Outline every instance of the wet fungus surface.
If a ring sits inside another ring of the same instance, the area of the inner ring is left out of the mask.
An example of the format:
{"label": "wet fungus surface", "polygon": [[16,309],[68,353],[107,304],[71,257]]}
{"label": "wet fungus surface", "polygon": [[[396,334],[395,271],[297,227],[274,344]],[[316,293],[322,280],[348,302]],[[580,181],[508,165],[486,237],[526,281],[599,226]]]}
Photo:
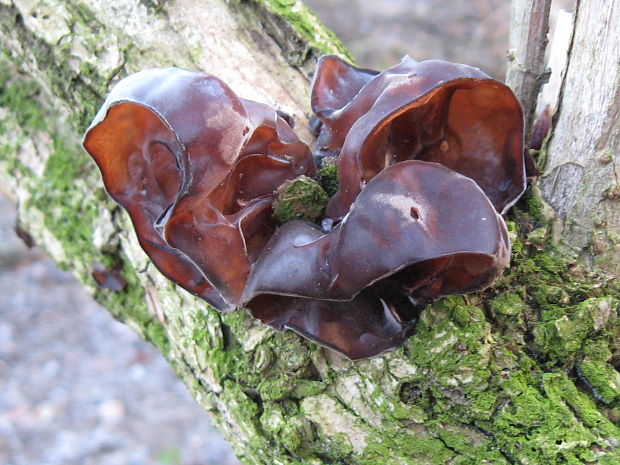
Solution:
{"label": "wet fungus surface", "polygon": [[[407,57],[384,73],[356,68],[331,55],[320,58],[311,91],[317,147],[314,157],[281,114],[269,106],[240,98],[219,79],[211,75],[174,68],[144,70],[122,80],[113,89],[85,135],[84,146],[100,168],[107,192],[129,213],[141,245],[162,274],[222,312],[245,306],[255,317],[279,330],[291,329],[352,359],[367,358],[397,347],[410,335],[421,307],[439,296],[477,291],[490,285],[509,262],[510,246],[502,214],[518,199],[525,187],[522,113],[517,99],[507,87],[472,67],[435,60],[418,62]],[[315,163],[336,163],[338,191],[330,198],[320,225],[295,219],[279,224],[272,213],[279,193],[295,179],[319,178]]]}

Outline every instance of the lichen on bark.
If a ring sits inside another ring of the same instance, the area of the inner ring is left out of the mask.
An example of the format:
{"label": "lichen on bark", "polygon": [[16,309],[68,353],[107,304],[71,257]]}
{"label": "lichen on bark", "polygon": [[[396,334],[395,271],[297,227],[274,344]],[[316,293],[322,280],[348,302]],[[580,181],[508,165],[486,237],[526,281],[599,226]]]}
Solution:
{"label": "lichen on bark", "polygon": [[[514,247],[511,267],[492,288],[483,293],[440,299],[422,312],[414,334],[403,347],[377,358],[353,363],[290,332],[278,333],[250,318],[244,310],[222,315],[162,277],[140,249],[126,214],[106,197],[95,168],[78,145],[82,129],[100,103],[111,80],[143,66],[174,63],[192,66],[204,53],[190,49],[181,32],[169,27],[176,1],[160,9],[140,7],[138,2],[113,2],[120,10],[136,16],[168,38],[166,50],[155,51],[156,36],[137,40],[97,9],[98,2],[65,2],[66,22],[80,33],[62,50],[52,49],[41,29],[47,25],[26,19],[18,3],[2,0],[0,7],[0,35],[2,42],[0,107],[0,179],[20,205],[20,221],[61,266],[71,269],[103,305],[159,348],[202,406],[209,410],[242,461],[249,464],[482,464],[543,463],[552,465],[580,463],[615,464],[620,460],[620,386],[617,369],[620,362],[619,279],[587,270],[566,257],[554,245],[554,220],[536,190],[531,188],[508,217]],[[119,267],[128,286],[120,293],[97,288],[89,272],[94,262]],[[114,66],[98,60],[106,47],[117,47],[122,59]],[[73,67],[76,50],[93,65]],[[104,48],[96,38],[109,35]],[[56,3],[41,1],[39,7]]]}

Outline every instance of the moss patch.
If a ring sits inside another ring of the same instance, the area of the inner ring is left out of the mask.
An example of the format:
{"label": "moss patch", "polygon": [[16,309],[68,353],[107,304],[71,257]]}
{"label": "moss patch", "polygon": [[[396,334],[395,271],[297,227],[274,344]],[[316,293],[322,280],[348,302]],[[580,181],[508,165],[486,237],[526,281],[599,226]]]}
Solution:
{"label": "moss patch", "polygon": [[[167,331],[148,310],[137,272],[119,250],[96,251],[92,241],[101,203],[109,202],[100,186],[98,175],[76,140],[53,127],[59,115],[40,106],[42,94],[32,80],[19,83],[0,71],[2,108],[8,108],[21,125],[28,125],[31,139],[41,130],[49,137],[41,180],[27,174],[29,198],[23,208],[42,215],[46,233],[54,237],[68,257],[60,262],[72,266],[91,287],[89,273],[93,260],[109,266],[120,263],[127,288],[121,292],[95,290],[95,298],[163,350],[203,404],[218,412],[217,422],[237,442],[237,452],[246,463],[275,464],[351,463],[369,465],[391,463],[410,464],[529,464],[618,463],[618,377],[616,369],[620,352],[618,313],[619,285],[606,277],[585,272],[553,248],[553,225],[546,206],[532,189],[511,213],[509,227],[513,242],[513,264],[504,277],[485,293],[444,298],[423,310],[414,334],[403,348],[369,361],[351,362],[341,360],[293,333],[278,333],[254,323],[244,311],[219,316],[199,303],[166,310],[166,316],[180,319],[175,329],[183,337],[168,339]],[[300,67],[316,54],[339,49],[328,36],[316,35],[321,26],[295,1],[256,0],[242,3],[264,14],[256,16],[275,37],[292,48],[288,60]],[[52,89],[67,102],[80,102],[70,123],[81,131],[98,106],[107,82],[90,61],[72,71],[81,75],[69,83],[52,78]],[[54,60],[67,61],[71,47],[63,42],[54,51],[18,27],[17,35],[50,62],[41,64],[42,72],[62,75]],[[360,435],[351,442],[336,421],[325,429],[318,419],[335,412],[334,419],[349,419]],[[92,28],[91,40],[97,40],[95,18],[87,9],[73,7],[75,26]],[[174,302],[187,303],[171,287],[160,294]],[[358,380],[351,387],[355,396],[338,387],[344,377]],[[304,35],[317,42],[309,47],[294,48]],[[301,18],[287,29],[281,25],[301,11]],[[2,154],[2,164],[7,167],[14,144]],[[16,11],[2,5],[3,18],[10,18]],[[335,184],[336,171],[323,174]]]}
{"label": "moss patch", "polygon": [[301,68],[308,76],[314,71],[316,57],[325,54],[335,54],[352,62],[352,57],[333,32],[326,28],[315,15],[299,0],[235,0],[227,3],[228,5],[237,9],[253,24],[259,21],[266,32],[279,46],[284,57],[290,65]]}
{"label": "moss patch", "polygon": [[351,59],[348,51],[342,44],[336,35],[322,24],[315,14],[310,10],[299,0],[253,0],[258,4],[262,5],[273,14],[277,15],[284,19],[286,23],[290,24],[300,37],[309,44],[310,47],[314,48],[322,54],[338,54],[344,57]]}
{"label": "moss patch", "polygon": [[1,60],[2,66],[0,69],[0,107],[5,107],[15,115],[17,123],[21,126],[35,130],[46,129],[45,121],[38,103],[40,90],[38,85],[33,80],[15,78],[7,61]]}
{"label": "moss patch", "polygon": [[338,176],[337,159],[330,159],[326,158],[323,161],[321,166],[319,170],[319,180],[326,192],[330,197],[336,193],[338,189]]}
{"label": "moss patch", "polygon": [[302,175],[292,180],[286,181],[278,190],[278,196],[273,206],[274,211],[273,216],[282,224],[294,220],[299,220],[312,222],[316,222],[322,215],[329,198],[327,194],[320,184],[308,177]]}
{"label": "moss patch", "polygon": [[[44,164],[41,178],[37,178],[20,164],[20,172],[13,172],[13,177],[30,191],[21,207],[22,214],[27,215],[37,214],[42,216],[46,234],[50,234],[61,246],[61,254],[51,251],[59,266],[66,269],[71,268],[83,283],[95,290],[94,295],[97,301],[111,310],[115,317],[129,323],[146,339],[152,342],[166,355],[168,347],[168,340],[164,327],[149,313],[144,300],[144,291],[133,270],[121,255],[96,250],[93,246],[93,231],[101,207],[107,203],[112,210],[112,204],[101,186],[99,176],[92,162],[84,152],[73,134],[60,127],[48,98],[34,80],[24,75],[15,74],[15,68],[4,58],[0,61],[3,65],[0,71],[0,106],[7,110],[11,119],[5,118],[0,121],[0,127],[8,134],[21,134],[25,137],[36,140],[41,151],[40,158]],[[120,264],[127,286],[123,291],[117,292],[97,288],[90,274],[94,261],[111,268]],[[5,145],[0,154],[0,161],[10,168],[17,163],[16,152],[20,147],[15,144]],[[12,121],[18,126],[4,127]],[[91,189],[85,186],[100,186]]]}

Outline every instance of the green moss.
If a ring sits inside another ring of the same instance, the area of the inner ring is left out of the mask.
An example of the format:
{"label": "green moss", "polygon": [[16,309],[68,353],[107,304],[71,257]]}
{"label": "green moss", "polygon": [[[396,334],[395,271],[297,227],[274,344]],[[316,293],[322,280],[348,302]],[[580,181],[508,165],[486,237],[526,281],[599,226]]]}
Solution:
{"label": "green moss", "polygon": [[157,347],[164,356],[167,356],[170,348],[170,343],[165,327],[149,311],[146,305],[143,288],[128,263],[123,268],[123,277],[127,281],[127,285],[125,289],[121,291],[114,291],[103,289],[97,289],[94,294],[95,299],[109,310],[119,320],[129,324],[133,328],[146,340],[150,342]]}
{"label": "green moss", "polygon": [[26,78],[11,78],[14,76],[9,67],[2,66],[0,69],[0,107],[5,107],[14,114],[20,126],[33,130],[46,128],[45,118],[43,117],[39,97],[40,90],[37,84],[33,80]]}
{"label": "green moss", "polygon": [[296,405],[291,409],[286,409],[276,403],[268,402],[263,404],[263,412],[260,418],[260,422],[263,429],[266,432],[276,441],[284,446],[288,451],[303,454],[302,446],[308,441],[313,439],[313,432],[308,423],[299,416],[299,411]]}
{"label": "green moss", "polygon": [[292,180],[286,181],[278,190],[278,196],[273,206],[274,212],[274,216],[281,224],[294,220],[300,220],[314,222],[318,220],[322,215],[329,198],[327,194],[324,190],[317,182],[310,178],[302,175]]}
{"label": "green moss", "polygon": [[570,302],[570,296],[561,286],[544,284],[542,283],[532,288],[532,296],[538,305],[542,307],[549,307],[553,305],[567,306]]}
{"label": "green moss", "polygon": [[[119,258],[103,254],[93,249],[93,224],[99,213],[99,203],[107,201],[102,188],[97,188],[85,197],[75,186],[81,182],[99,186],[99,180],[90,161],[74,138],[66,134],[55,134],[52,139],[49,154],[46,159],[42,178],[33,184],[30,197],[22,207],[24,211],[33,209],[43,213],[43,222],[47,231],[62,244],[62,251],[67,260],[58,264],[66,269],[69,265],[80,273],[80,277],[87,284],[93,287],[89,272],[95,260],[104,265],[116,264]],[[7,82],[7,68],[2,68],[0,94],[0,105],[9,109],[27,136],[46,139],[48,133],[57,130],[48,110],[48,105],[38,86],[34,81],[24,77]],[[128,284],[124,291],[117,292],[100,289],[95,292],[96,299],[124,321],[131,321],[139,330],[144,338],[152,342],[165,353],[168,346],[168,341],[164,328],[149,314],[144,301],[143,291],[129,266],[124,265],[123,275]],[[6,158],[11,161],[14,157],[11,152]]]}
{"label": "green moss", "polygon": [[[469,305],[463,297],[450,297],[436,303],[422,313],[415,335],[406,343],[411,363],[420,369],[409,385],[413,396],[405,396],[405,400],[425,410],[430,415],[423,424],[432,425],[435,420],[447,425],[474,424],[487,434],[477,455],[458,445],[465,440],[462,436],[433,430],[452,448],[459,451],[459,459],[466,463],[481,463],[484,453],[499,452],[515,463],[534,463],[557,464],[580,463],[591,458],[593,449],[608,447],[607,436],[620,439],[619,432],[596,407],[591,398],[577,390],[573,381],[561,372],[542,373],[538,362],[526,356],[518,347],[527,344],[522,340],[511,341],[510,335],[494,334],[485,316],[477,306]],[[550,284],[544,289],[540,281],[555,283],[558,266],[543,262],[541,266],[534,251],[533,259],[539,281],[532,284],[541,292],[546,291],[544,299],[540,296],[533,302],[545,304],[536,328],[545,328],[549,332],[542,351],[556,363],[564,362],[582,353],[583,345],[599,339],[600,344],[591,347],[591,353],[609,357],[600,347],[608,347],[615,319],[617,304],[608,297],[586,299],[576,304],[566,301],[566,295]],[[534,317],[529,308],[530,302],[520,293],[499,293],[487,303],[492,313],[505,320],[521,314],[525,319]],[[611,398],[616,399],[614,370],[610,365],[592,364],[586,370]],[[494,447],[486,443],[488,437],[493,437]],[[611,451],[607,456],[616,458],[617,451]],[[597,435],[597,429],[605,432],[605,436]]]}
{"label": "green moss", "polygon": [[324,159],[322,164],[319,170],[319,180],[321,184],[327,193],[331,197],[336,193],[338,189],[338,184],[337,163],[335,159]]}
{"label": "green moss", "polygon": [[6,172],[17,178],[31,175],[26,167],[18,160],[16,155],[22,147],[27,136],[21,128],[28,128],[33,132],[39,132],[46,128],[45,114],[40,101],[40,90],[36,82],[27,76],[18,74],[4,52],[0,52],[0,107],[2,111],[0,115],[0,156],[1,168]]}
{"label": "green moss", "polygon": [[243,8],[249,8],[248,16],[255,21],[260,17],[270,18],[262,24],[281,47],[288,62],[294,66],[303,66],[308,58],[325,54],[336,54],[352,61],[350,54],[335,35],[323,25],[313,12],[308,9],[301,1],[293,0],[236,0],[234,3]]}
{"label": "green moss", "polygon": [[231,380],[225,380],[222,385],[222,391],[220,394],[220,401],[231,411],[235,412],[236,425],[245,438],[260,438],[260,425],[259,420],[260,406],[245,393],[239,384]]}
{"label": "green moss", "polygon": [[492,311],[498,314],[507,315],[513,316],[521,314],[525,308],[525,304],[520,296],[515,294],[505,294],[497,297],[490,302],[490,307]]}
{"label": "green moss", "polygon": [[[583,352],[582,349],[586,343],[591,345],[596,340],[610,341],[614,334],[611,328],[617,321],[615,316],[619,305],[616,299],[610,297],[589,298],[576,305],[561,305],[545,303],[540,313],[539,321],[533,331],[534,341],[538,351],[550,357],[552,361],[567,362],[573,361],[576,355]],[[558,294],[550,292],[551,297]]]}
{"label": "green moss", "polygon": [[614,367],[603,361],[597,361],[587,360],[578,365],[578,369],[583,379],[592,390],[597,399],[605,403],[613,406],[618,404],[620,400],[620,374],[614,368]]}
{"label": "green moss", "polygon": [[[488,420],[492,414],[497,395],[490,388],[492,379],[490,345],[492,338],[489,325],[481,310],[477,307],[465,304],[461,297],[453,297],[439,302],[424,311],[416,329],[416,337],[411,338],[407,345],[412,363],[422,368],[420,372],[419,389],[423,394],[416,403],[425,408],[430,407],[435,418],[448,422]],[[459,401],[454,401],[448,393],[456,388],[465,396]],[[427,382],[431,372],[433,383]],[[434,399],[429,404],[429,398]]]}
{"label": "green moss", "polygon": [[[25,207],[34,208],[45,213],[44,222],[47,229],[56,239],[62,243],[65,255],[73,261],[77,256],[88,267],[92,266],[95,252],[92,247],[93,229],[94,220],[98,217],[98,207],[93,197],[77,193],[75,183],[95,175],[90,162],[81,149],[72,144],[60,136],[56,136],[53,141],[52,151],[46,162],[43,179],[32,192],[32,196]],[[99,184],[93,178],[93,185]]]}
{"label": "green moss", "polygon": [[222,334],[220,330],[221,324],[220,314],[211,308],[201,310],[197,310],[193,316],[192,321],[192,339],[198,348],[209,351],[221,351],[224,346]]}
{"label": "green moss", "polygon": [[475,465],[483,463],[498,464],[509,464],[507,460],[492,442],[487,440],[484,435],[471,429],[464,425],[453,424],[455,425],[436,422],[430,428],[434,436],[439,437],[444,444],[449,445],[449,449],[456,453],[452,463],[467,464]]}
{"label": "green moss", "polygon": [[[35,81],[26,76],[16,75],[13,66],[3,57],[0,61],[0,106],[6,108],[18,127],[3,127],[7,120],[0,122],[2,129],[11,131],[15,134],[21,131],[25,137],[36,139],[43,153],[49,148],[49,155],[41,157],[45,160],[42,178],[35,178],[33,173],[16,173],[16,180],[26,175],[28,180],[23,182],[32,193],[21,207],[26,216],[34,210],[42,214],[46,232],[52,235],[62,246],[62,255],[54,255],[60,267],[73,269],[84,283],[94,289],[96,285],[89,275],[94,261],[111,268],[119,263],[120,257],[103,253],[94,249],[92,244],[94,227],[102,203],[110,202],[101,187],[93,189],[86,195],[79,188],[80,184],[100,185],[100,180],[92,164],[72,134],[60,132],[48,99]],[[152,342],[166,355],[169,344],[165,329],[147,310],[144,300],[143,290],[130,265],[126,262],[122,264],[122,273],[127,285],[123,291],[117,292],[97,288],[94,294],[97,300],[112,311],[117,318],[132,324],[144,338]],[[20,147],[10,146],[3,150],[1,156],[9,166],[16,163],[15,151]],[[21,170],[26,169],[20,164]]]}
{"label": "green moss", "polygon": [[[592,447],[608,447],[607,438],[596,434],[604,430],[606,435],[617,437],[620,432],[598,412],[594,404],[584,395],[578,392],[573,384],[563,372],[536,374],[518,370],[501,384],[506,400],[501,406],[492,423],[493,432],[499,448],[520,463],[534,463],[557,464],[579,463],[590,455]],[[610,456],[618,456],[613,451]]]}
{"label": "green moss", "polygon": [[386,439],[386,435],[382,435],[374,440],[371,439],[366,449],[361,457],[356,459],[354,463],[358,463],[361,465],[374,465],[385,463],[387,458],[392,458],[397,454],[399,458],[399,463],[408,465],[429,464],[439,464],[448,463],[456,454],[451,450],[439,439],[434,438],[429,435],[426,437],[416,437],[409,434],[393,431],[394,435]]}
{"label": "green moss", "polygon": [[517,208],[514,212],[527,215],[535,224],[542,224],[549,219],[549,208],[543,201],[538,188],[534,185],[530,183],[520,202],[520,206],[526,208]]}
{"label": "green moss", "polygon": [[[10,30],[13,37],[28,50],[25,56],[12,56],[11,60],[18,66],[22,60],[27,61],[32,60],[30,53],[34,53],[37,68],[44,75],[50,86],[51,93],[69,104],[67,108],[70,122],[74,124],[79,133],[83,132],[95,113],[106,91],[111,76],[101,76],[101,72],[90,75],[80,75],[78,70],[72,68],[75,59],[70,41],[61,41],[53,46],[47,43],[30,30],[22,20],[13,20],[22,16],[20,12],[15,6],[3,6],[3,12],[0,16],[0,27]],[[85,43],[89,42],[93,49],[88,51],[95,56],[100,52],[107,42],[100,32],[104,28],[94,20],[94,15],[80,2],[67,2],[65,6],[69,15],[62,20],[71,28],[79,27],[79,37]],[[118,70],[112,70],[113,75]]]}

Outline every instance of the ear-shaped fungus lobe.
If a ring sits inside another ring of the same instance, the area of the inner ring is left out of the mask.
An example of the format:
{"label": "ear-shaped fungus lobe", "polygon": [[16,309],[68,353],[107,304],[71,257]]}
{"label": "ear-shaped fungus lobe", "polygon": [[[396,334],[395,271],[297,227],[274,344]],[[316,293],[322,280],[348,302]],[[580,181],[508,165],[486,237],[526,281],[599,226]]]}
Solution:
{"label": "ear-shaped fungus lobe", "polygon": [[[369,81],[380,72],[373,70],[358,68],[347,63],[335,56],[325,55],[318,59],[316,70],[313,77],[311,99],[311,106],[314,113],[323,121],[328,121],[334,118],[334,113],[348,104]],[[339,124],[336,129],[333,125],[321,126],[316,145],[318,154],[337,156],[346,136],[346,132],[341,130],[343,125],[352,125],[355,118],[366,112],[369,108],[358,108],[357,111],[353,110],[342,116],[348,121]]]}
{"label": "ear-shaped fungus lobe", "polygon": [[[274,228],[270,218],[271,194],[283,181],[309,172],[313,168],[309,149],[296,138],[286,123],[269,106],[240,99],[220,80],[210,75],[174,68],[145,70],[123,79],[112,91],[88,130],[83,145],[99,165],[107,191],[130,215],[141,245],[159,269],[169,278],[221,310],[232,310],[237,305],[250,268],[250,257],[257,255]],[[261,170],[262,176],[254,178],[248,174]]]}
{"label": "ear-shaped fungus lobe", "polygon": [[322,344],[337,349],[352,358],[368,357],[395,347],[405,338],[417,312],[415,303],[443,295],[468,292],[485,287],[499,275],[509,261],[509,243],[504,221],[475,182],[439,164],[420,161],[406,161],[387,168],[371,180],[354,201],[347,216],[327,234],[304,222],[289,222],[276,232],[253,267],[244,298],[254,316],[279,329],[290,328]]}
{"label": "ear-shaped fungus lobe", "polygon": [[[328,207],[328,217],[341,218],[365,184],[387,166],[406,160],[416,159],[440,163],[476,181],[486,194],[499,212],[503,212],[516,201],[525,188],[525,179],[523,155],[523,119],[520,104],[509,88],[478,70],[469,66],[436,60],[418,62],[406,57],[396,66],[372,77],[353,95],[345,78],[352,74],[369,78],[369,72],[352,67],[343,62],[338,66],[327,66],[323,64],[339,60],[335,57],[325,57],[319,66],[313,89],[313,108],[322,123],[319,139],[319,150],[336,155],[341,147],[338,166],[340,189]],[[337,91],[335,83],[341,83],[350,99],[338,109],[325,111],[331,102],[325,95]],[[324,82],[333,83],[327,88],[322,88]],[[354,82],[362,82],[361,77]]]}

